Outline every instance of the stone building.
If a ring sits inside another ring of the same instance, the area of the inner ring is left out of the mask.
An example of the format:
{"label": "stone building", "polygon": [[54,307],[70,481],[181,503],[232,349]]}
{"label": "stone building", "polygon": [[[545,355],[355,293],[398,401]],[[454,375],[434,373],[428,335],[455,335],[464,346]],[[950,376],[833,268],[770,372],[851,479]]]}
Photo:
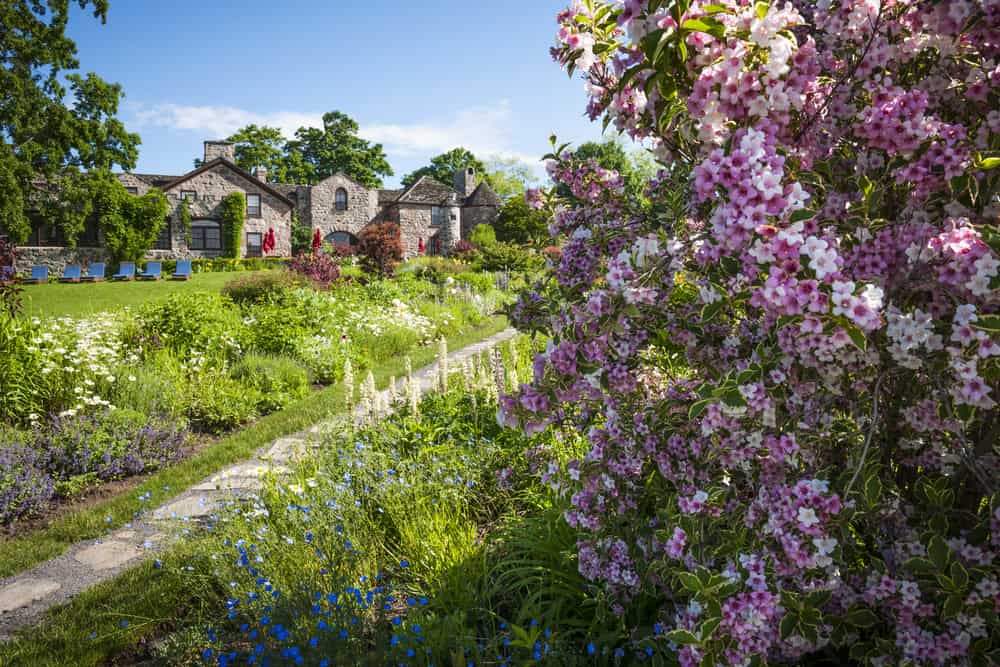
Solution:
{"label": "stone building", "polygon": [[[367,225],[390,221],[400,225],[405,255],[414,256],[423,248],[427,254],[447,254],[458,240],[466,239],[475,225],[495,223],[501,202],[486,182],[477,186],[475,170],[456,172],[452,188],[426,176],[408,188],[399,190],[369,189],[341,172],[313,185],[272,183],[263,168],[250,173],[235,165],[235,145],[222,141],[205,141],[202,165],[181,176],[123,173],[116,176],[132,194],[141,195],[156,187],[166,195],[169,205],[168,221],[146,259],[213,257],[222,255],[224,238],[219,210],[223,199],[234,191],[245,194],[247,209],[239,255],[243,257],[260,257],[266,232],[274,230],[275,247],[270,256],[290,256],[293,210],[300,225],[319,230],[324,239],[335,244],[356,244],[361,232]],[[40,221],[34,227],[29,244],[19,248],[19,264],[47,264],[53,273],[72,263],[86,264],[107,259],[100,232],[92,224],[78,240],[77,248],[64,247],[58,232]],[[190,238],[180,221],[181,202],[186,200],[191,219]]]}

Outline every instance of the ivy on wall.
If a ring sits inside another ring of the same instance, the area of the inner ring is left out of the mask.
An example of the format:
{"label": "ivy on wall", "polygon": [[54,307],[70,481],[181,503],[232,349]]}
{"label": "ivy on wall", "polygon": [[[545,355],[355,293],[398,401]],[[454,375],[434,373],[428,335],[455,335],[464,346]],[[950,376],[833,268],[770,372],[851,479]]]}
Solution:
{"label": "ivy on wall", "polygon": [[238,259],[240,255],[242,232],[245,220],[246,208],[245,195],[241,192],[233,192],[223,199],[221,205],[221,213],[222,231],[224,242],[224,256]]}
{"label": "ivy on wall", "polygon": [[104,236],[105,245],[113,261],[139,261],[153,245],[166,222],[169,206],[166,198],[160,190],[153,189],[143,196],[130,195],[114,177],[97,182],[94,192],[93,210],[98,217],[98,224]]}

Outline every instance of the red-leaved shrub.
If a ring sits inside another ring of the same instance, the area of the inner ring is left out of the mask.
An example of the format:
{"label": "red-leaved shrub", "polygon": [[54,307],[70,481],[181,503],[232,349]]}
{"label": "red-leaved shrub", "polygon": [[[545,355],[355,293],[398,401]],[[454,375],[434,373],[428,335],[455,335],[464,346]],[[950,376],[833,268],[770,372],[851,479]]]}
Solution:
{"label": "red-leaved shrub", "polygon": [[395,265],[403,259],[403,250],[399,226],[394,223],[388,222],[369,226],[362,231],[359,240],[358,252],[361,258],[362,267],[366,272],[376,274],[382,277],[392,277]]}
{"label": "red-leaved shrub", "polygon": [[303,252],[292,258],[287,265],[289,270],[308,279],[316,286],[326,288],[341,278],[340,268],[329,255],[321,252],[315,252],[307,253]]}

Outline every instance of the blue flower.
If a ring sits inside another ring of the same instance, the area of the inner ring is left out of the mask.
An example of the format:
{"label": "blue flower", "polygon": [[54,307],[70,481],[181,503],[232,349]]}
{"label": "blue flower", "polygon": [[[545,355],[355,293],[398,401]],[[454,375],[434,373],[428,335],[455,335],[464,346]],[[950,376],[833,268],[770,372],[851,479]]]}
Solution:
{"label": "blue flower", "polygon": [[206,648],[202,653],[202,657],[207,660],[208,659],[209,659],[214,655],[214,651],[210,648]]}
{"label": "blue flower", "polygon": [[400,567],[405,569],[409,567],[409,562],[405,559],[400,561]]}
{"label": "blue flower", "polygon": [[590,655],[594,655],[596,652],[596,647],[593,642],[591,642],[587,644],[587,654]]}

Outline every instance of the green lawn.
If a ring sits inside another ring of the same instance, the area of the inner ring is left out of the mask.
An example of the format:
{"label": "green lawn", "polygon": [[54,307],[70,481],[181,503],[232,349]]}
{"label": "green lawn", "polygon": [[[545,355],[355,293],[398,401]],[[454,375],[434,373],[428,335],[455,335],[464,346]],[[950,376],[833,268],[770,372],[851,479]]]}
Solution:
{"label": "green lawn", "polygon": [[117,309],[124,306],[137,307],[142,304],[162,299],[174,293],[201,291],[218,291],[228,282],[241,275],[248,275],[252,272],[196,273],[190,281],[163,280],[159,281],[109,282],[93,284],[49,284],[24,286],[24,303],[26,315],[41,317],[83,316],[99,312]]}

